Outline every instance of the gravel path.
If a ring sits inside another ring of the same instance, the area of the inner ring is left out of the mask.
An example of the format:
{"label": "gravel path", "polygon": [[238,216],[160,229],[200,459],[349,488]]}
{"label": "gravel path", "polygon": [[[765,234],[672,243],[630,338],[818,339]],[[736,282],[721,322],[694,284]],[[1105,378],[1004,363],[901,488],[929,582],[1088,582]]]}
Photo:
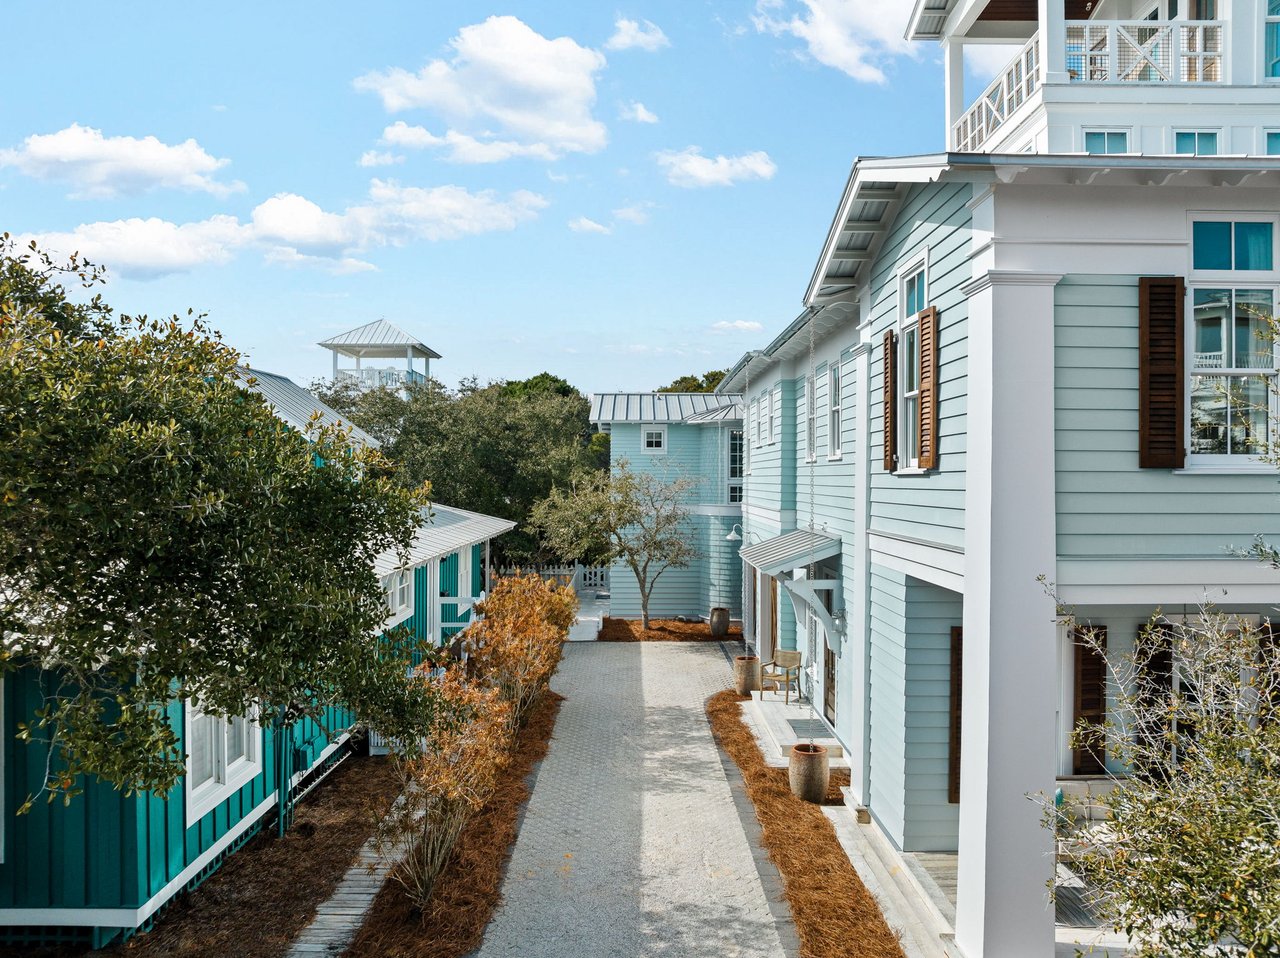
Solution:
{"label": "gravel path", "polygon": [[541,765],[503,887],[504,900],[489,929],[478,957],[565,958],[605,956],[766,956],[780,958],[785,952],[704,713],[705,698],[730,684],[730,668],[718,644],[577,643],[569,645],[552,687],[565,696],[549,754]]}

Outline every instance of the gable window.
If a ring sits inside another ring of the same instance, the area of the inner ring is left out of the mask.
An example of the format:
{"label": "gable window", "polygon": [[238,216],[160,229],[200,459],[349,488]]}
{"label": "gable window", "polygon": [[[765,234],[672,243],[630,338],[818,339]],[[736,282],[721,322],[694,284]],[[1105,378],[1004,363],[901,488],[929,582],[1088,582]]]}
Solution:
{"label": "gable window", "polygon": [[656,425],[642,427],[642,445],[641,450],[644,454],[653,455],[665,454],[667,445],[667,431],[665,426]]}
{"label": "gable window", "polygon": [[1174,135],[1175,143],[1175,153],[1181,155],[1211,156],[1218,154],[1218,136],[1216,132],[1200,131],[1176,131]]}
{"label": "gable window", "polygon": [[841,424],[841,382],[839,361],[832,364],[828,370],[828,394],[827,409],[828,427],[827,431],[828,445],[828,457],[834,459],[840,457],[842,453]]}
{"label": "gable window", "polygon": [[1269,78],[1280,78],[1280,0],[1268,0],[1266,9],[1265,22],[1265,75]]}
{"label": "gable window", "polygon": [[1084,132],[1084,151],[1088,154],[1106,155],[1128,153],[1128,131],[1116,131],[1092,130]]}
{"label": "gable window", "polygon": [[198,705],[188,702],[186,706],[186,748],[187,752],[186,799],[186,819],[189,826],[207,814],[262,772],[262,729],[251,716],[234,716],[227,718],[203,711]]}
{"label": "gable window", "polygon": [[745,453],[742,429],[734,429],[729,432],[728,463],[728,503],[739,503],[743,501],[743,478],[745,470]]}
{"label": "gable window", "polygon": [[816,460],[816,434],[817,428],[816,389],[815,378],[811,376],[806,378],[805,385],[805,458],[808,463]]}

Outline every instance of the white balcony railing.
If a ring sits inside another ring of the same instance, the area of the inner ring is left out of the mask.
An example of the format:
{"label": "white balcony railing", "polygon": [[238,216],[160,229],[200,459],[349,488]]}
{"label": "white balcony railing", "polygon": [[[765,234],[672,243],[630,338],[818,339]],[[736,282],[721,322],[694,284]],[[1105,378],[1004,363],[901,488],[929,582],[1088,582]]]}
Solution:
{"label": "white balcony railing", "polygon": [[1106,83],[1223,83],[1223,23],[1219,21],[1100,21],[1067,21],[1066,26],[1066,68],[1072,82]]}
{"label": "white balcony railing", "polygon": [[355,381],[361,388],[368,389],[380,387],[400,388],[406,385],[425,383],[426,379],[422,373],[405,369],[387,368],[362,368],[360,369],[338,369],[336,377],[338,381]]}
{"label": "white balcony railing", "polygon": [[984,145],[1033,94],[1038,82],[1038,35],[1031,38],[1010,63],[957,122],[953,129],[953,149],[962,152],[979,152]]}

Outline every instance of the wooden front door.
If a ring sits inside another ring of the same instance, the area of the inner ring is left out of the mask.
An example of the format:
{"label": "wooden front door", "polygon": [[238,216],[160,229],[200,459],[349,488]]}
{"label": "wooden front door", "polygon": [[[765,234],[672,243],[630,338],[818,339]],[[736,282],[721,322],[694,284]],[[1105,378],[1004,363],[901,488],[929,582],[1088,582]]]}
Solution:
{"label": "wooden front door", "polygon": [[824,640],[824,665],[823,700],[824,714],[828,722],[834,725],[836,718],[836,655]]}
{"label": "wooden front door", "polygon": [[1076,734],[1073,751],[1073,772],[1077,775],[1099,775],[1105,772],[1105,738],[1107,666],[1104,654],[1107,636],[1105,627],[1095,627],[1091,630],[1095,634],[1098,647],[1086,644],[1081,635],[1082,629],[1077,629],[1074,653],[1075,676],[1073,730]]}

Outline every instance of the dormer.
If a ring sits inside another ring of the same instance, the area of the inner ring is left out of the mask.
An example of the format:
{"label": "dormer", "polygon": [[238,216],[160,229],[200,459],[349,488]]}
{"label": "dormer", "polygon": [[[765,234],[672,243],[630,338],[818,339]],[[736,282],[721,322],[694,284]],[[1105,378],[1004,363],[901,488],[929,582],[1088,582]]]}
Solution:
{"label": "dormer", "polygon": [[[1115,153],[1135,155],[1280,155],[1280,0],[917,0],[907,32],[908,39],[940,41],[945,55],[947,149],[956,153]],[[965,60],[981,45],[984,64],[991,45],[1003,45],[1009,54],[1006,64],[983,91],[965,90]]]}

